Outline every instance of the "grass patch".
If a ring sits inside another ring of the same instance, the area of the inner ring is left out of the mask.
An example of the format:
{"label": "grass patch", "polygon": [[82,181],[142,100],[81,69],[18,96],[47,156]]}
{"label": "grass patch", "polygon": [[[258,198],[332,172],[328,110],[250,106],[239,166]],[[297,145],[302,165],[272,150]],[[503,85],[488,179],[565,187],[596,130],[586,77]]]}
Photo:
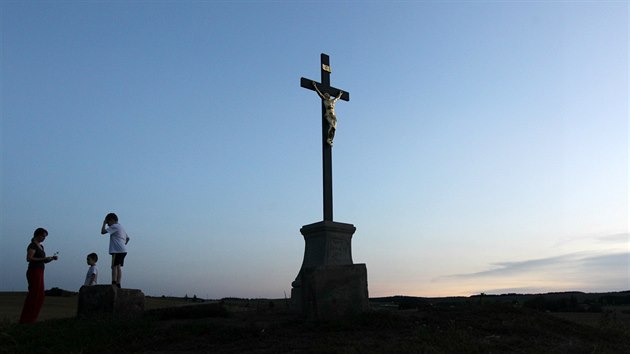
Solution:
{"label": "grass patch", "polygon": [[216,317],[228,317],[229,315],[228,311],[222,303],[205,303],[207,304],[192,305],[150,310],[145,312],[145,317],[154,318],[160,320],[183,319],[194,319]]}
{"label": "grass patch", "polygon": [[143,319],[129,320],[103,319],[101,320],[55,319],[28,325],[14,324],[0,331],[0,347],[3,353],[80,353],[88,351],[104,352],[111,348],[121,347],[121,343],[133,343],[136,339],[150,334],[157,327],[151,322]]}
{"label": "grass patch", "polygon": [[233,353],[349,353],[489,353],[615,353],[630,352],[630,338],[626,327],[610,319],[598,326],[581,325],[543,313],[499,304],[486,305],[464,304],[456,306],[426,306],[416,310],[384,310],[368,312],[351,318],[333,321],[317,321],[300,319],[285,312],[264,310],[252,306],[250,310],[231,311],[220,303],[213,303],[147,311],[141,319],[102,319],[96,320],[62,319],[45,321],[31,325],[3,324],[0,328],[0,348],[3,353],[20,353],[151,352],[179,352],[183,351]]}

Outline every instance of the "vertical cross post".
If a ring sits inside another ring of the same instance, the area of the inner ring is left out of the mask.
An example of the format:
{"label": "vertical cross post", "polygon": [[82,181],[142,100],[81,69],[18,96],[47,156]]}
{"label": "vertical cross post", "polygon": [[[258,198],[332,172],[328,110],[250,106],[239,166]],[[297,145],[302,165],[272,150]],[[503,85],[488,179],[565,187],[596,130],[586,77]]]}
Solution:
{"label": "vertical cross post", "polygon": [[[325,117],[326,109],[323,102],[321,106],[322,112],[322,146],[323,180],[323,221],[333,221],[333,201],[332,178],[332,146],[327,143],[328,129],[328,125]],[[324,88],[330,87],[330,71],[329,56],[323,53],[321,55],[321,83]]]}
{"label": "vertical cross post", "polygon": [[[326,118],[326,108],[322,99],[322,153],[323,175],[323,221],[333,221],[333,203],[332,180],[332,147],[327,140],[328,136],[329,124]],[[340,100],[349,101],[349,93],[330,86],[330,75],[331,71],[328,54],[321,53],[321,83],[315,83],[322,94],[328,93],[332,97],[336,97],[341,93]],[[316,91],[314,85],[314,81],[305,78],[301,78],[301,87]]]}

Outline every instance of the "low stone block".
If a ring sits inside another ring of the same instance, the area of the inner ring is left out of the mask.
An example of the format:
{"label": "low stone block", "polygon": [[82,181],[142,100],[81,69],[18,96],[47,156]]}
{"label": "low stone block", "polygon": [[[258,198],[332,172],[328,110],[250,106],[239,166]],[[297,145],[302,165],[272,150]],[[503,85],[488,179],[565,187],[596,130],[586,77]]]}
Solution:
{"label": "low stone block", "polygon": [[369,310],[369,300],[367,280],[367,270],[365,264],[352,264],[354,265],[324,266],[302,270],[300,287],[295,289],[292,293],[295,309],[310,318],[325,319],[332,319],[357,314]]}
{"label": "low stone block", "polygon": [[142,314],[144,310],[145,298],[142,290],[132,289],[121,289],[115,286],[109,285],[96,285],[92,286],[82,286],[79,292],[77,317],[84,317],[110,315],[118,317],[129,317],[138,316]]}

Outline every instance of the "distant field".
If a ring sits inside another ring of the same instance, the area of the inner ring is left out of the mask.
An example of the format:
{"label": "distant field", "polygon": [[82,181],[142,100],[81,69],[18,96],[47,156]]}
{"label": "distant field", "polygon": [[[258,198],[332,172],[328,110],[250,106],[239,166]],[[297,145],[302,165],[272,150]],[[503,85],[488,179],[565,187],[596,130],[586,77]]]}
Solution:
{"label": "distant field", "polygon": [[573,312],[562,312],[552,313],[552,315],[566,320],[591,326],[597,326],[604,325],[608,322],[615,322],[617,321],[623,323],[630,328],[630,306],[626,305],[622,306],[607,306],[603,308],[601,313],[591,313],[585,312],[581,313]]}
{"label": "distant field", "polygon": [[[62,297],[47,296],[38,320],[41,321],[50,319],[67,318],[76,316],[78,301],[78,295]],[[13,323],[18,321],[20,316],[26,294],[26,292],[0,292],[0,323]],[[154,309],[178,306],[190,304],[192,302],[187,302],[182,299],[172,298],[167,298],[145,297],[145,309]]]}
{"label": "distant field", "polygon": [[[572,312],[558,312],[550,314],[556,317],[573,322],[593,326],[601,325],[607,321],[618,321],[630,327],[630,305],[604,307],[602,313]],[[42,321],[52,319],[71,318],[76,316],[78,301],[78,295],[64,297],[58,296],[47,296],[38,321]],[[0,323],[14,323],[19,320],[26,292],[0,292]],[[146,296],[145,301],[145,310],[191,305],[195,303],[179,298],[163,297],[154,297]],[[242,300],[226,300],[225,305],[233,312],[245,311],[254,308],[267,307],[269,300],[256,302],[244,305]],[[285,300],[273,300],[277,309],[285,307]],[[376,303],[371,306],[376,309],[382,308],[383,304]]]}

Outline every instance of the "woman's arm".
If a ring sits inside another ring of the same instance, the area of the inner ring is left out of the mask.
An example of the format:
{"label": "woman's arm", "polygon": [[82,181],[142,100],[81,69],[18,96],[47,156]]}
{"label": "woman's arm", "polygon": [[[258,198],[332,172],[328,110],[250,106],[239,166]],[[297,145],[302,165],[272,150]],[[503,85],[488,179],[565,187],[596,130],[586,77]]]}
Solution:
{"label": "woman's arm", "polygon": [[34,254],[35,256],[35,250],[30,248],[27,251],[27,255],[26,259],[28,263],[29,262],[40,261],[36,259],[35,260]]}
{"label": "woman's arm", "polygon": [[27,256],[26,258],[27,262],[43,262],[47,263],[53,260],[57,260],[57,256],[39,258],[35,257],[35,250],[30,248],[27,251]]}

